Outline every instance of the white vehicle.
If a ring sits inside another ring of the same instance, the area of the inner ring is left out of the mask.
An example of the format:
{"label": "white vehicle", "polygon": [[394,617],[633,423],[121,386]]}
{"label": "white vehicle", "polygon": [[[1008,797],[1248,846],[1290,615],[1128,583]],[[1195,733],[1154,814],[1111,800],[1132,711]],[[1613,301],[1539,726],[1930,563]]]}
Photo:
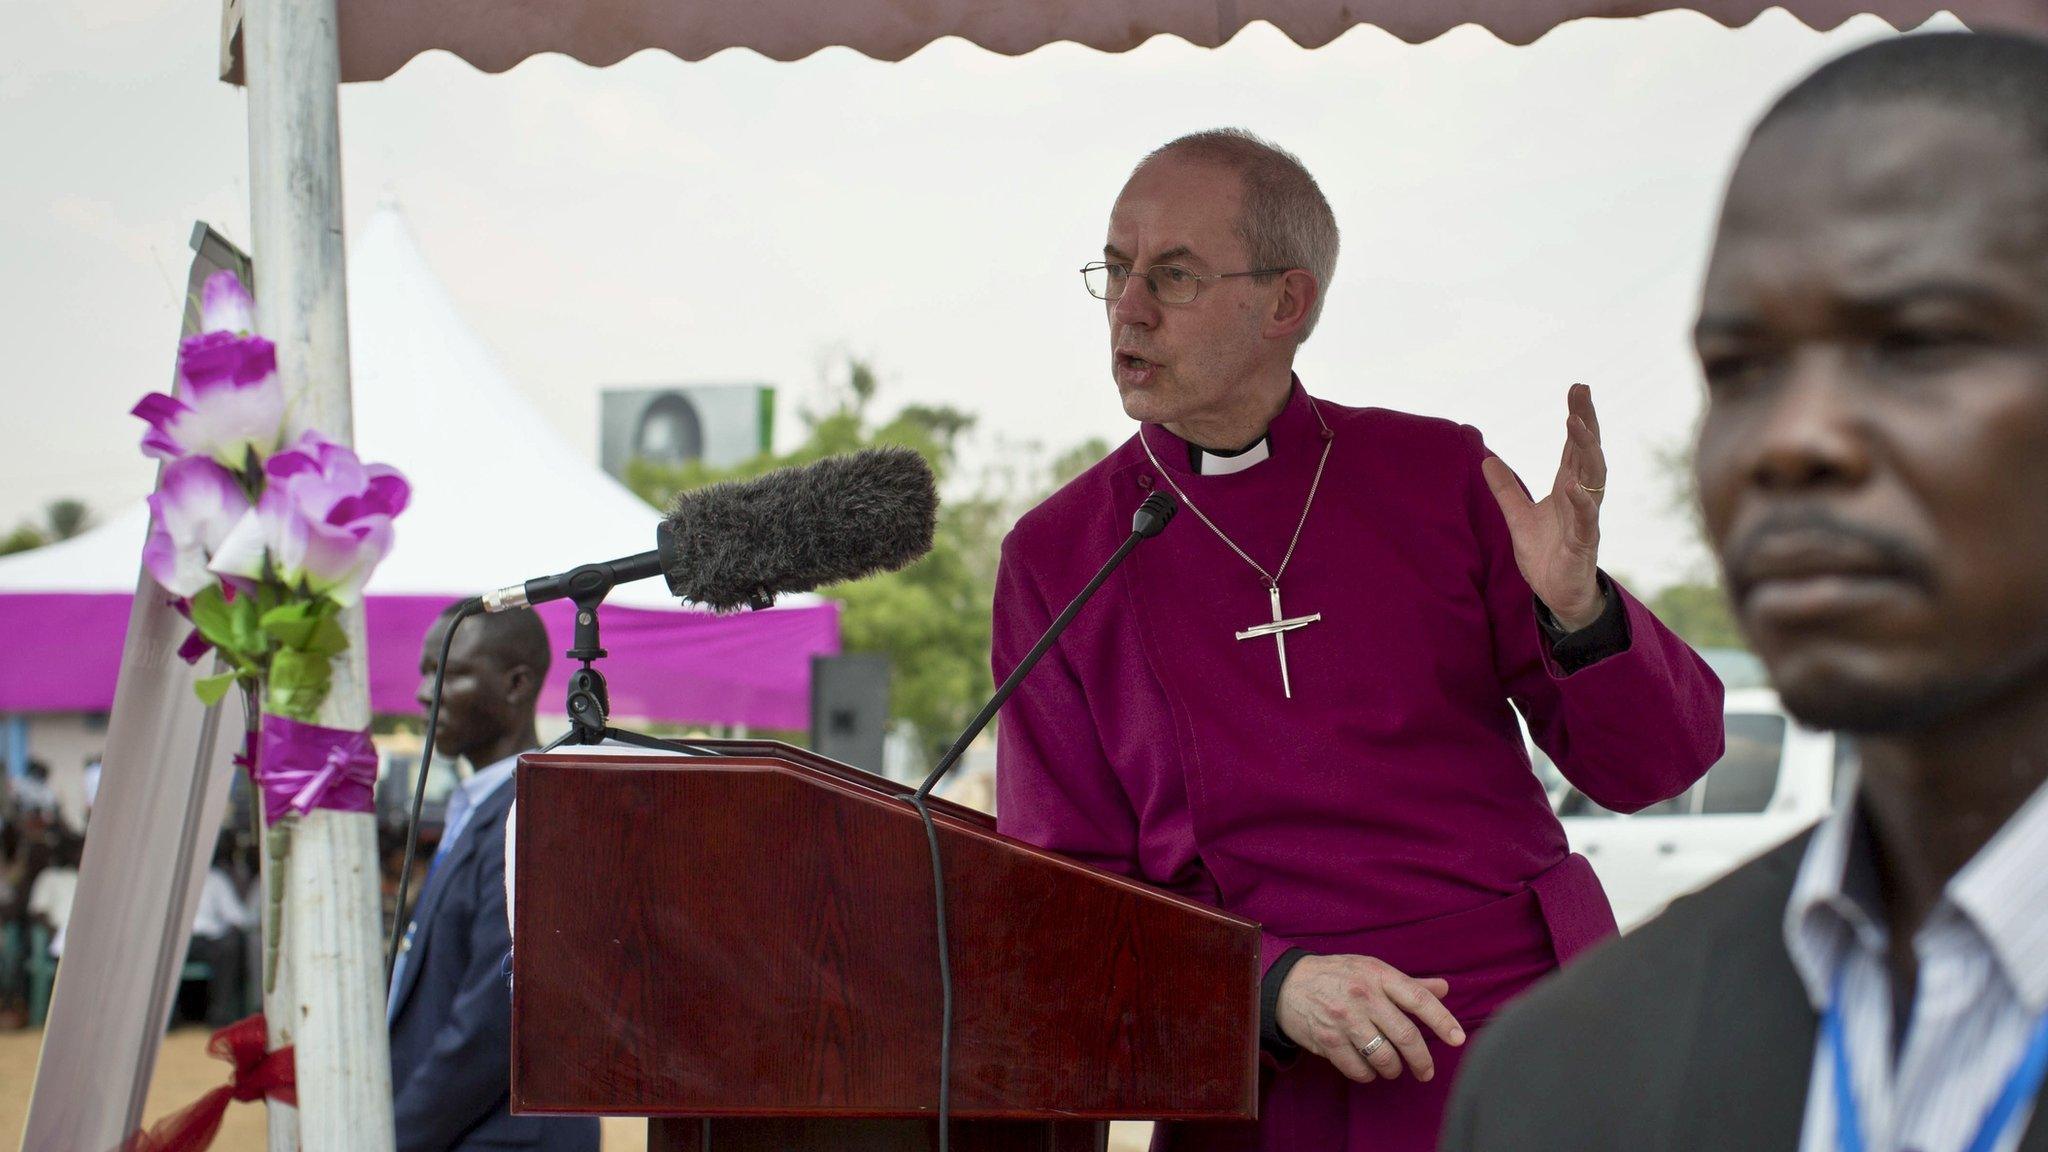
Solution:
{"label": "white vehicle", "polygon": [[1552,798],[1572,848],[1590,859],[1613,905],[1623,932],[1658,914],[1672,899],[1705,885],[1827,815],[1844,768],[1852,760],[1849,741],[1798,725],[1784,711],[1775,692],[1760,687],[1728,690],[1725,703],[1726,751],[1700,782],[1681,795],[1631,815],[1619,815],[1597,805],[1566,782],[1548,757],[1531,744],[1531,757]]}

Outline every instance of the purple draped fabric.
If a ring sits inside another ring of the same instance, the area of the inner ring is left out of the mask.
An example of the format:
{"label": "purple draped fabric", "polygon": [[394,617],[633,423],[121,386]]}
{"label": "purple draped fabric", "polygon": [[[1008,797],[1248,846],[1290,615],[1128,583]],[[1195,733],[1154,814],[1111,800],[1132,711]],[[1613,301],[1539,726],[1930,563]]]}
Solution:
{"label": "purple draped fabric", "polygon": [[324,809],[348,812],[374,812],[374,791],[379,763],[369,732],[325,727],[267,713],[261,718],[261,734],[253,773],[263,793],[266,822],[274,823],[284,817]]}
{"label": "purple draped fabric", "polygon": [[[810,657],[839,651],[837,605],[829,604],[727,616],[608,606],[603,613],[603,639],[610,656],[599,665],[607,673],[615,715],[661,721],[749,725],[755,728],[800,730],[808,726]],[[111,708],[132,597],[116,593],[18,593],[0,595],[0,637],[5,637],[5,656],[0,658],[0,712],[104,712]],[[371,707],[380,714],[416,714],[420,645],[433,619],[453,598],[434,596],[371,596],[366,600]],[[559,602],[540,607],[557,654],[540,701],[544,710],[560,709],[573,666],[559,655],[570,641],[570,605]]]}

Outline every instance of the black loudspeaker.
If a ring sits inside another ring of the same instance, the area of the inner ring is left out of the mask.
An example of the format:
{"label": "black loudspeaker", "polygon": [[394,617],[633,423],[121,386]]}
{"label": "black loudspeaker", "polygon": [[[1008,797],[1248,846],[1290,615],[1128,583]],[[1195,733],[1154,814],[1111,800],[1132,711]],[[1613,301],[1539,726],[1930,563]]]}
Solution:
{"label": "black loudspeaker", "polygon": [[888,725],[890,692],[890,661],[885,654],[861,653],[812,657],[810,747],[824,756],[879,774],[883,772],[884,743]]}

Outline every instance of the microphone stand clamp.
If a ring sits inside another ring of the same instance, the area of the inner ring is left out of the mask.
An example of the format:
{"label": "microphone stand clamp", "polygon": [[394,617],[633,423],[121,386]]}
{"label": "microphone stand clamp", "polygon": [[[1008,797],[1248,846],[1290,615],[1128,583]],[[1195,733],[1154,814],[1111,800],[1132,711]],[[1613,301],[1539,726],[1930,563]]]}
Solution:
{"label": "microphone stand clamp", "polygon": [[583,745],[596,745],[605,739],[610,707],[608,688],[603,673],[594,666],[595,661],[608,655],[599,640],[598,607],[610,588],[606,586],[577,596],[573,600],[576,609],[573,646],[565,654],[582,665],[570,677],[566,708],[571,729],[565,742]]}
{"label": "microphone stand clamp", "polygon": [[594,746],[608,741],[696,756],[717,754],[708,749],[613,727],[609,723],[610,702],[606,679],[594,663],[608,655],[600,640],[599,607],[615,584],[602,566],[590,566],[572,573],[574,592],[570,598],[575,606],[573,645],[565,654],[582,665],[570,677],[567,696],[568,730],[541,750],[547,752],[564,745]]}

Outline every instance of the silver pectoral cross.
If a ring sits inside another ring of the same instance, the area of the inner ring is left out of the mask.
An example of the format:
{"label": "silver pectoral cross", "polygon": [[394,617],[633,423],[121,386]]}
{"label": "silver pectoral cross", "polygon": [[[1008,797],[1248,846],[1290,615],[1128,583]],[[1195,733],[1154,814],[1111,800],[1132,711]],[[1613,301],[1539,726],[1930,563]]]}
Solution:
{"label": "silver pectoral cross", "polygon": [[1292,618],[1284,618],[1277,583],[1269,584],[1272,614],[1271,622],[1259,624],[1235,633],[1236,640],[1242,641],[1267,636],[1273,637],[1276,642],[1285,698],[1291,699],[1291,686],[1285,646],[1285,634],[1322,620],[1322,613]]}

